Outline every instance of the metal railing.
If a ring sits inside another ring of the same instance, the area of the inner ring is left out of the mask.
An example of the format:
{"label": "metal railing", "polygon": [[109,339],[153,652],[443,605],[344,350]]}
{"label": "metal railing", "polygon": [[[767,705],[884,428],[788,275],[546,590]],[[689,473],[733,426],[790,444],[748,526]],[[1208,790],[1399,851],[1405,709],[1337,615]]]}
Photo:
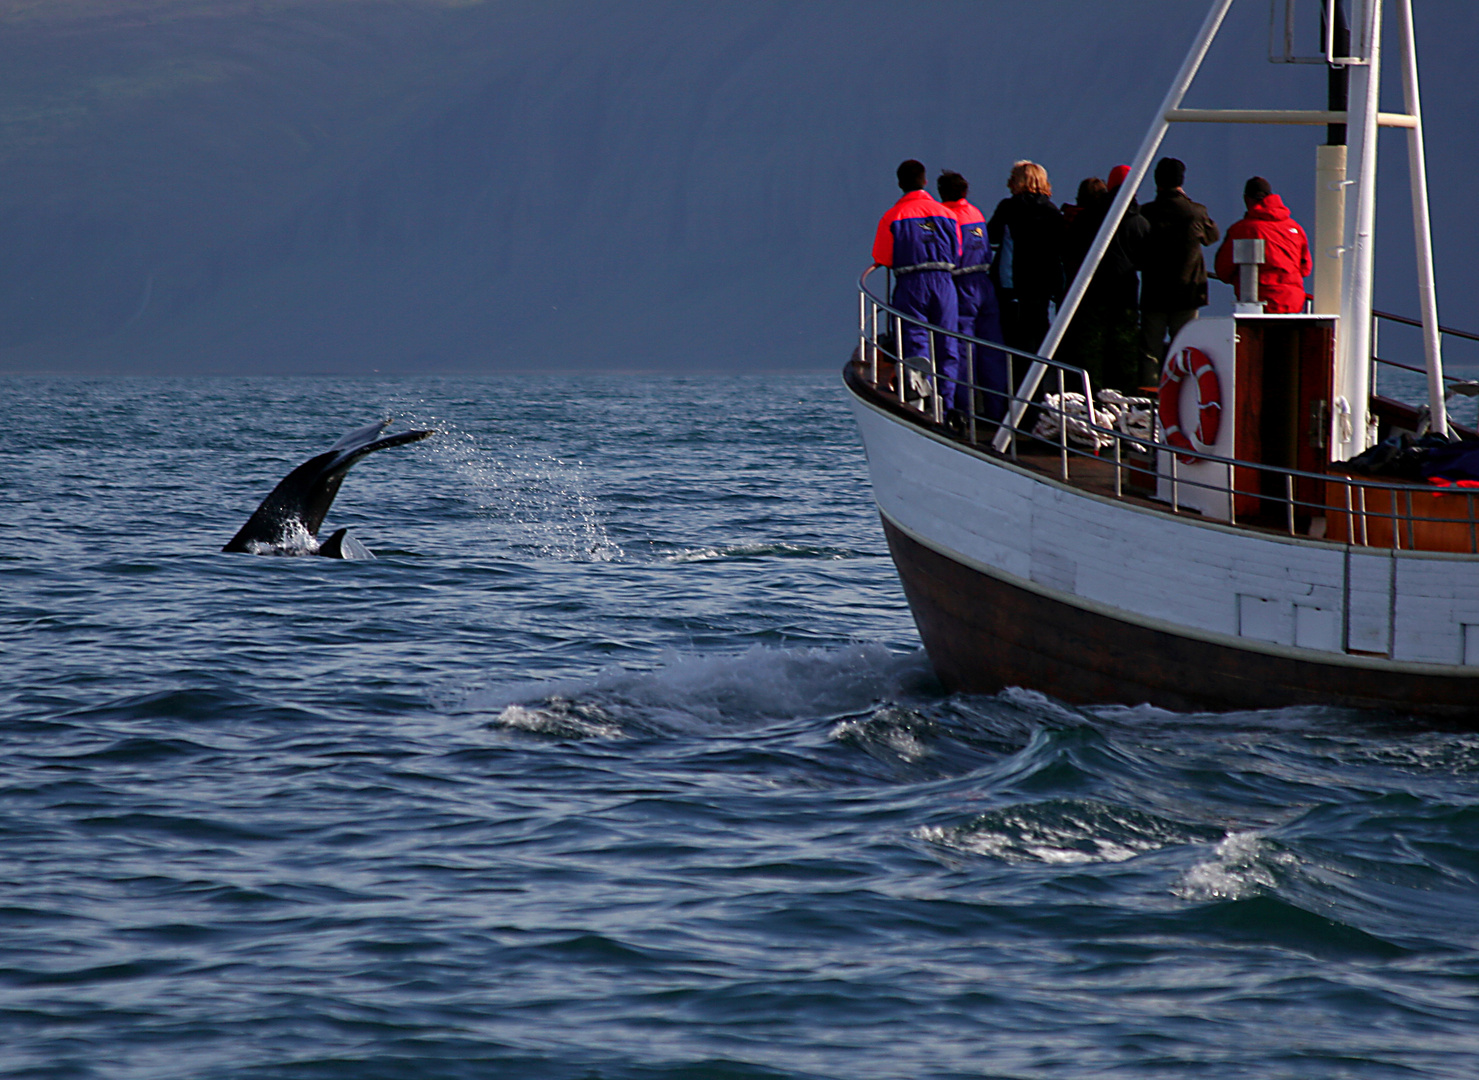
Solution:
{"label": "metal railing", "polygon": [[[1382,369],[1391,369],[1427,378],[1427,367],[1387,359],[1375,354],[1381,339],[1376,329],[1385,321],[1401,326],[1418,329],[1424,328],[1421,320],[1376,310],[1372,312],[1372,337],[1373,349],[1371,383],[1372,388],[1379,388],[1378,372]],[[1462,375],[1456,375],[1445,369],[1442,378],[1451,409],[1454,396],[1479,397],[1479,382]],[[1479,342],[1479,334],[1440,325],[1438,331],[1441,339],[1451,338],[1467,342]],[[1466,436],[1473,436],[1479,429],[1479,413],[1476,412],[1474,428],[1457,427]],[[1472,360],[1466,369],[1472,375]],[[1423,406],[1411,406],[1420,411]]]}
{"label": "metal railing", "polygon": [[[1183,514],[1189,489],[1212,492],[1226,509],[1228,525],[1312,536],[1363,547],[1479,553],[1479,522],[1474,501],[1479,489],[1454,489],[1264,464],[1166,443],[1154,407],[1148,439],[1100,422],[1089,374],[1077,366],[933,325],[903,313],[870,290],[869,281],[877,266],[865,270],[859,282],[859,342],[856,354],[862,379],[879,395],[943,435],[965,443],[982,453],[1019,461],[1023,453],[1056,454],[1059,480],[1092,489],[1099,484],[1116,499],[1134,498]],[[1016,396],[1010,377],[1006,387],[986,385],[976,379],[975,360],[986,349],[1025,361],[1045,364],[1054,374],[1058,393],[1030,402]],[[1048,422],[1010,429],[1009,449],[1002,456],[990,444],[1015,401],[1032,406],[1027,414],[1053,418]],[[946,338],[970,346],[954,379],[947,379],[938,362],[938,342]],[[954,415],[946,409],[941,391],[947,381],[966,386],[968,409]],[[1225,466],[1226,483],[1188,475],[1185,468],[1198,462]],[[929,342],[927,356],[903,356],[906,325]],[[1067,387],[1080,387],[1086,407],[1082,416],[1070,410]],[[1071,462],[1095,463],[1075,476]],[[1310,533],[1312,524],[1324,520],[1324,535]],[[1431,500],[1432,513],[1420,510],[1423,497]],[[983,402],[996,404],[985,413],[980,409]]]}

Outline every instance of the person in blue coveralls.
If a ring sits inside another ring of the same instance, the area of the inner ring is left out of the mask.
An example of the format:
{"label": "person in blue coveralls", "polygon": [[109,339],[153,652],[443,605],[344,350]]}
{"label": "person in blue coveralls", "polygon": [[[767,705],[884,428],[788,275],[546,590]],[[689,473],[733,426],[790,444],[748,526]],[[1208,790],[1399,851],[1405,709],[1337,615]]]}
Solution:
{"label": "person in blue coveralls", "polygon": [[[990,250],[984,213],[967,200],[969,182],[958,172],[946,170],[936,180],[941,203],[955,214],[962,232],[962,253],[952,274],[957,292],[958,331],[992,343],[1002,341],[1002,330],[995,288],[990,278]],[[999,350],[981,348],[958,340],[961,353],[959,370],[965,378],[984,388],[981,413],[992,421],[999,421],[1006,413],[1008,382],[1007,355]],[[957,383],[952,407],[959,410],[971,408],[970,392],[967,386]]]}
{"label": "person in blue coveralls", "polygon": [[[892,269],[895,279],[891,304],[906,316],[953,331],[958,323],[957,293],[952,274],[960,258],[962,239],[960,224],[952,212],[928,194],[926,167],[912,158],[901,163],[897,170],[898,185],[904,194],[879,221],[872,252],[874,263]],[[959,352],[956,338],[933,334],[938,371],[949,379],[959,377]],[[922,327],[905,323],[900,357],[929,357],[931,335]],[[936,392],[953,395],[955,383],[942,383]]]}

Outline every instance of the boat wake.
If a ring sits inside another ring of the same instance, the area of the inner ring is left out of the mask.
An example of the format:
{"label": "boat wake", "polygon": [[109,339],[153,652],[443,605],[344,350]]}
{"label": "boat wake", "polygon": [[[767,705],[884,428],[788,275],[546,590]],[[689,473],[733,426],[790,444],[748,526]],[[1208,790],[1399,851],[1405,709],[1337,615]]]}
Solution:
{"label": "boat wake", "polygon": [[834,720],[871,709],[881,700],[895,700],[929,684],[931,677],[923,651],[900,654],[878,644],[861,644],[840,648],[781,648],[758,646],[737,654],[705,657],[674,656],[659,669],[639,672],[616,670],[585,680],[527,684],[498,690],[474,692],[454,707],[459,713],[493,713],[492,726],[560,738],[610,738],[716,730],[811,718]]}
{"label": "boat wake", "polygon": [[1063,865],[1124,862],[1144,854],[1194,843],[1206,843],[1218,834],[1214,830],[1095,800],[1057,799],[1016,805],[980,815],[969,822],[953,826],[926,826],[917,831],[918,838],[953,850],[1019,864]]}

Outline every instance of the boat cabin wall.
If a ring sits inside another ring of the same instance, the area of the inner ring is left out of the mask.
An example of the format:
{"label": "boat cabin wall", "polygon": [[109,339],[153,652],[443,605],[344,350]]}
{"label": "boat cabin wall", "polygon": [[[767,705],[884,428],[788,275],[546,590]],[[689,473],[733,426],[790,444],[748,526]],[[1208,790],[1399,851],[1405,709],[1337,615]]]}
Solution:
{"label": "boat cabin wall", "polygon": [[[1199,419],[1207,415],[1197,380],[1188,376],[1180,384],[1168,384],[1164,392],[1176,395],[1181,428],[1198,448],[1220,456],[1281,468],[1323,474],[1331,459],[1335,423],[1332,392],[1335,360],[1335,318],[1309,315],[1240,315],[1195,320],[1182,329],[1168,355],[1174,357],[1191,348],[1211,360],[1221,401],[1217,438],[1209,445],[1196,439]],[[1289,491],[1284,474],[1248,468],[1235,469],[1234,484],[1228,485],[1228,466],[1213,461],[1173,462],[1171,453],[1159,453],[1157,498],[1198,511],[1210,519],[1282,522],[1288,514]],[[1296,479],[1292,493],[1298,503],[1322,503],[1324,485],[1317,479]]]}

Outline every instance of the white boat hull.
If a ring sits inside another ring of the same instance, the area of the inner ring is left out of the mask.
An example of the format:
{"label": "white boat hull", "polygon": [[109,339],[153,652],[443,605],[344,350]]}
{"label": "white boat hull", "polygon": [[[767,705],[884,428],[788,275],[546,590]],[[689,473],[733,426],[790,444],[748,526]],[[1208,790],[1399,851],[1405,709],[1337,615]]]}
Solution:
{"label": "white boat hull", "polygon": [[1479,562],[1468,556],[1374,549],[1248,530],[1095,495],[948,438],[908,418],[853,379],[852,407],[866,448],[875,496],[917,624],[940,677],[950,689],[990,692],[1015,683],[1078,701],[1150,702],[1173,708],[1236,708],[1322,702],[1479,717]]}

